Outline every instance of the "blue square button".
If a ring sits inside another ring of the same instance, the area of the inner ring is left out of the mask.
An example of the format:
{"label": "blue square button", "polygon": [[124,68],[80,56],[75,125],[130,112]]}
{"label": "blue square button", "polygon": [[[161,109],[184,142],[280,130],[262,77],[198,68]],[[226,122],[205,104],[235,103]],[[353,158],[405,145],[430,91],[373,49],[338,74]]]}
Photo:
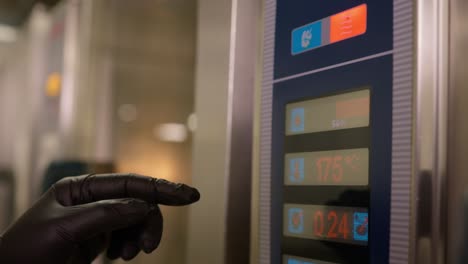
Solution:
{"label": "blue square button", "polygon": [[290,131],[293,132],[303,132],[305,127],[305,113],[304,108],[293,108],[291,112],[290,127]]}
{"label": "blue square button", "polygon": [[322,45],[322,20],[317,22],[313,23],[302,26],[293,30],[292,32],[291,49],[291,53],[294,55],[316,48]]}
{"label": "blue square button", "polygon": [[289,257],[288,262],[287,264],[303,264],[303,262],[299,260],[291,258],[290,259]]}
{"label": "blue square button", "polygon": [[288,226],[289,232],[292,233],[298,234],[303,233],[304,229],[304,214],[303,209],[297,208],[290,208],[288,214],[289,218],[288,216],[289,221]]}
{"label": "blue square button", "polygon": [[304,181],[304,158],[294,158],[289,160],[289,180],[294,183],[300,183]]}
{"label": "blue square button", "polygon": [[304,261],[293,258],[288,258],[288,260],[287,264],[314,264],[308,261]]}
{"label": "blue square button", "polygon": [[367,213],[358,212],[354,213],[354,226],[353,228],[354,240],[359,241],[368,241],[368,213]]}

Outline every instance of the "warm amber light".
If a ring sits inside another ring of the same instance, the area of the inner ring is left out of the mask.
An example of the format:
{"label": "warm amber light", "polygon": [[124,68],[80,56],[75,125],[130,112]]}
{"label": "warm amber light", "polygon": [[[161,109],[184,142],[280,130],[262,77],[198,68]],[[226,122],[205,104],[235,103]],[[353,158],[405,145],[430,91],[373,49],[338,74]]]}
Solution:
{"label": "warm amber light", "polygon": [[58,73],[53,73],[51,74],[50,74],[47,80],[46,87],[46,95],[49,97],[55,97],[59,96],[61,88],[61,75]]}
{"label": "warm amber light", "polygon": [[122,156],[118,159],[117,164],[117,172],[128,172],[135,173],[158,178],[163,178],[167,180],[174,181],[181,181],[180,176],[177,175],[177,161],[172,157],[166,153],[161,152],[157,152],[150,149],[138,149],[138,152],[134,153],[133,152],[129,155]]}

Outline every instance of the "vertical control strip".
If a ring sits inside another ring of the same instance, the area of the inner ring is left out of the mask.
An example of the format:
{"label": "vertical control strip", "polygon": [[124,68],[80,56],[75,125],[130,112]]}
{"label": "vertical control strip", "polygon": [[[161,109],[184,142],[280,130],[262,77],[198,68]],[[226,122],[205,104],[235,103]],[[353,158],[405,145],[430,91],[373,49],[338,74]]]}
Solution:
{"label": "vertical control strip", "polygon": [[[369,207],[354,207],[355,203],[349,199],[356,199],[354,194],[356,186],[366,197],[369,187],[369,147],[367,138],[371,133],[353,133],[353,130],[369,129],[370,119],[370,87],[362,87],[348,92],[286,104],[285,133],[285,141],[287,145],[296,140],[290,137],[301,136],[304,141],[326,140],[331,141],[336,140],[336,133],[347,132],[342,138],[343,142],[356,140],[360,137],[364,144],[357,148],[348,149],[340,143],[335,144],[335,149],[319,151],[309,151],[305,144],[301,152],[285,152],[284,157],[283,242],[283,249],[295,244],[308,245],[310,240],[320,245],[325,245],[317,241],[329,242],[346,245],[363,249],[367,247],[369,238]],[[283,254],[283,263],[287,264],[296,263],[329,263],[296,259]],[[307,198],[311,191],[324,198],[321,204],[314,204]],[[335,192],[341,192],[341,198],[329,194]],[[293,200],[297,203],[288,203]],[[349,193],[349,198],[344,194]]]}
{"label": "vertical control strip", "polygon": [[370,1],[366,0],[291,1],[285,0],[265,0],[264,77],[262,90],[260,182],[260,220],[259,224],[260,264],[351,264],[388,263],[389,257],[392,162],[392,124],[394,61],[394,6],[399,0]]}

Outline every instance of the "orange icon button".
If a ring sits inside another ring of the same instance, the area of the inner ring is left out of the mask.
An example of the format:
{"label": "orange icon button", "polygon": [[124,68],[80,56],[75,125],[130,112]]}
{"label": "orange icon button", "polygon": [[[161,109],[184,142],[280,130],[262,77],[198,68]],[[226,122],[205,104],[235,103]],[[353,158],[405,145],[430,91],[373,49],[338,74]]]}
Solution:
{"label": "orange icon button", "polygon": [[334,15],[330,17],[330,43],[333,43],[347,39],[364,34],[367,29],[367,4],[363,4],[353,8]]}

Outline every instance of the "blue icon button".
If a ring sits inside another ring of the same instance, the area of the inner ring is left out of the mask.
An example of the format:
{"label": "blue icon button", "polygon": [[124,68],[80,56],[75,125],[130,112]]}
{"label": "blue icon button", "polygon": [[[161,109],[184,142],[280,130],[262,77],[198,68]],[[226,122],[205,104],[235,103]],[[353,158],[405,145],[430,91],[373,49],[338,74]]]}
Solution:
{"label": "blue icon button", "polygon": [[304,181],[304,158],[294,158],[289,160],[289,180],[294,183],[300,183]]}
{"label": "blue icon button", "polygon": [[291,51],[293,55],[295,55],[318,47],[322,45],[322,20],[314,23],[310,24],[297,28],[292,31],[292,41]]}
{"label": "blue icon button", "polygon": [[304,108],[295,108],[291,111],[290,130],[290,131],[295,132],[303,132],[305,127],[305,113]]}
{"label": "blue icon button", "polygon": [[358,212],[354,213],[354,226],[353,228],[354,240],[359,241],[368,241],[368,213],[367,213]]}
{"label": "blue icon button", "polygon": [[289,232],[297,234],[303,233],[304,229],[304,214],[303,209],[297,208],[290,208],[289,211],[289,225],[288,223]]}
{"label": "blue icon button", "polygon": [[291,258],[288,259],[288,264],[303,264],[303,262],[299,260]]}
{"label": "blue icon button", "polygon": [[304,261],[293,258],[288,258],[288,260],[287,264],[313,264],[312,262]]}

